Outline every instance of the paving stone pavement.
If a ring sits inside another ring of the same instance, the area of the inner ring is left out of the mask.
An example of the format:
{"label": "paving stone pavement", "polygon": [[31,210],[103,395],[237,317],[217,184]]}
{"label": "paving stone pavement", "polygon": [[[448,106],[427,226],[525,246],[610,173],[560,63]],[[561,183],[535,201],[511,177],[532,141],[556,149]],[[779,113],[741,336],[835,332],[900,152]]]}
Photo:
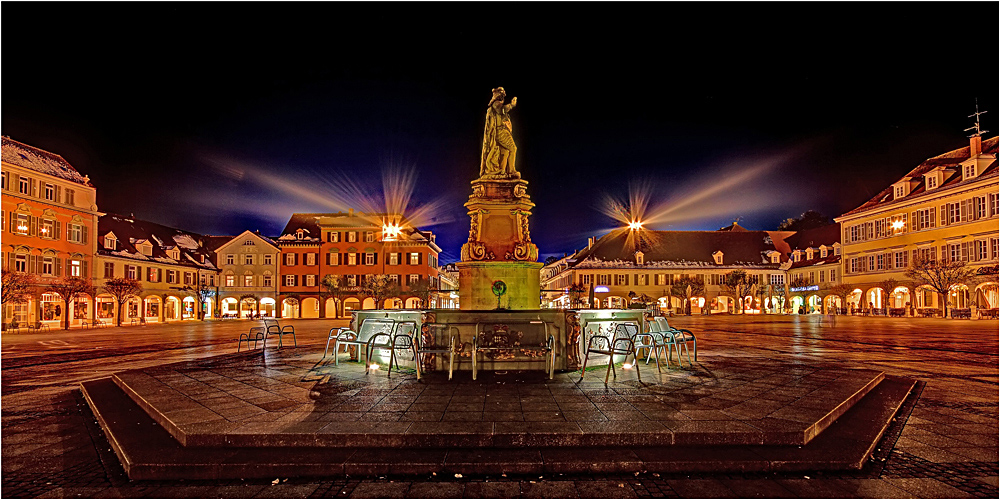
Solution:
{"label": "paving stone pavement", "polygon": [[[700,353],[715,364],[743,357],[772,357],[813,367],[874,369],[923,381],[882,441],[872,460],[862,471],[803,474],[651,474],[508,477],[427,477],[423,479],[383,477],[313,478],[277,478],[273,481],[129,481],[77,389],[79,381],[107,376],[114,372],[234,352],[237,336],[251,326],[247,321],[188,323],[31,334],[3,334],[0,352],[2,485],[0,493],[3,497],[248,498],[571,498],[739,497],[798,498],[998,498],[998,325],[997,321],[839,317],[834,326],[816,317],[714,316],[673,318],[672,324],[698,332]],[[303,348],[322,348],[329,327],[345,324],[343,320],[293,320]]]}

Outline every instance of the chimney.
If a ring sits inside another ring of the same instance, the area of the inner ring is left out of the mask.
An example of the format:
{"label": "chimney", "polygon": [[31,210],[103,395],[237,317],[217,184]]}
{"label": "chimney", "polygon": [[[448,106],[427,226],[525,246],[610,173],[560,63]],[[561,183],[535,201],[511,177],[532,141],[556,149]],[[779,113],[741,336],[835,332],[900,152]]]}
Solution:
{"label": "chimney", "polygon": [[595,237],[589,237],[588,240],[588,249],[592,248],[595,242]]}
{"label": "chimney", "polygon": [[970,158],[976,157],[980,155],[982,151],[981,146],[981,136],[977,134],[970,137]]}
{"label": "chimney", "polygon": [[354,212],[353,208],[349,208],[349,212],[348,214],[349,216],[353,216]]}

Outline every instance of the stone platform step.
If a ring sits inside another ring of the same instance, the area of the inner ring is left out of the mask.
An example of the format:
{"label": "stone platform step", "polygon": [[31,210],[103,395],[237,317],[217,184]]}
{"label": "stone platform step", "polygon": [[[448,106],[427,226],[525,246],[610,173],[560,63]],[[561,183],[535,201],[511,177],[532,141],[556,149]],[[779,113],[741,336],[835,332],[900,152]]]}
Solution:
{"label": "stone platform step", "polygon": [[358,447],[294,446],[183,446],[109,378],[81,383],[82,390],[109,442],[132,480],[171,479],[228,479],[314,476],[331,477],[344,476],[455,474],[502,474],[661,472],[753,472],[861,469],[916,382],[910,380],[885,376],[869,391],[806,445],[719,444],[662,446],[655,443],[622,443],[615,446],[594,446],[581,443],[571,446],[531,446],[520,448],[397,448],[387,444]]}

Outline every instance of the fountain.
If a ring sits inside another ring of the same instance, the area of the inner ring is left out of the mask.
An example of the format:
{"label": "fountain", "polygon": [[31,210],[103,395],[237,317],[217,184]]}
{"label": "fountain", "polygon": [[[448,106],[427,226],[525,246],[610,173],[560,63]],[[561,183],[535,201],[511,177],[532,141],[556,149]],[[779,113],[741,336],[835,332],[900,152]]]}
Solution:
{"label": "fountain", "polygon": [[[545,362],[544,353],[552,337],[556,370],[570,370],[579,368],[584,343],[579,342],[581,334],[607,333],[614,322],[631,321],[641,324],[642,310],[586,310],[540,309],[540,271],[544,264],[538,262],[538,249],[530,238],[529,219],[533,205],[527,191],[528,182],[522,179],[516,168],[516,146],[511,135],[510,111],[518,104],[516,96],[507,103],[504,88],[494,88],[487,110],[478,178],[471,182],[472,192],[466,205],[470,219],[469,240],[461,247],[461,260],[458,264],[460,309],[439,309],[415,311],[385,310],[364,310],[354,312],[352,324],[357,329],[365,318],[385,318],[439,326],[434,328],[423,328],[425,337],[438,345],[447,345],[451,335],[457,335],[456,344],[460,359],[470,361],[474,340],[491,348],[479,359],[480,370],[514,370],[541,369]],[[439,360],[425,360],[426,368],[438,369]],[[471,363],[460,363],[457,369],[471,369]]]}

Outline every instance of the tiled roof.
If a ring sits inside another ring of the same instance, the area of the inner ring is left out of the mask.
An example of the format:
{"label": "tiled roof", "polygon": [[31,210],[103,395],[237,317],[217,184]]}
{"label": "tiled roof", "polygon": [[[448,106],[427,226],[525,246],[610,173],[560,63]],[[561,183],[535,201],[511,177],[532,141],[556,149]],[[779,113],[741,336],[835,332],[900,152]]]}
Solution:
{"label": "tiled roof", "polygon": [[[922,180],[922,176],[933,169],[940,167],[954,167],[970,158],[971,150],[970,145],[927,159],[898,180],[911,179]],[[841,215],[845,216],[869,210],[883,204],[895,201],[892,186],[890,185],[868,201],[857,208]],[[996,155],[998,148],[998,137],[982,140],[982,153]],[[943,188],[963,182],[961,172],[953,172],[937,189]],[[979,178],[997,174],[996,162],[994,162],[980,174]],[[905,197],[915,197],[925,192],[925,186],[923,181]]]}
{"label": "tiled roof", "polygon": [[636,266],[636,250],[642,251],[644,267],[666,267],[675,266],[698,267],[721,267],[715,264],[713,254],[719,250],[723,253],[723,266],[751,266],[778,267],[778,263],[773,265],[767,255],[769,251],[782,251],[773,243],[785,236],[788,232],[750,231],[664,231],[644,230],[642,240],[637,244],[629,238],[629,232],[619,230],[608,234],[597,240],[592,247],[580,251],[575,257],[577,267],[594,267],[606,264],[610,266]]}
{"label": "tiled roof", "polygon": [[792,250],[804,250],[808,248],[817,248],[822,245],[831,246],[835,243],[839,243],[841,239],[840,223],[835,223],[820,227],[799,231],[784,239]]}
{"label": "tiled roof", "polygon": [[82,175],[61,156],[32,146],[27,145],[6,137],[2,137],[2,161],[38,172],[42,173],[87,186],[93,187],[88,178]]}
{"label": "tiled roof", "polygon": [[820,265],[833,264],[838,263],[841,259],[841,255],[829,255],[824,258],[818,258],[796,262],[795,261],[788,269],[795,269]]}
{"label": "tiled roof", "polygon": [[[170,264],[214,270],[214,253],[204,245],[204,237],[201,235],[165,226],[151,222],[114,214],[106,214],[98,219],[98,254],[164,264]],[[117,240],[116,250],[112,251],[104,247],[104,238],[109,233],[113,233]],[[149,241],[152,247],[151,256],[144,255],[135,245],[142,240]],[[173,260],[166,251],[176,247],[180,251],[179,260]]]}

